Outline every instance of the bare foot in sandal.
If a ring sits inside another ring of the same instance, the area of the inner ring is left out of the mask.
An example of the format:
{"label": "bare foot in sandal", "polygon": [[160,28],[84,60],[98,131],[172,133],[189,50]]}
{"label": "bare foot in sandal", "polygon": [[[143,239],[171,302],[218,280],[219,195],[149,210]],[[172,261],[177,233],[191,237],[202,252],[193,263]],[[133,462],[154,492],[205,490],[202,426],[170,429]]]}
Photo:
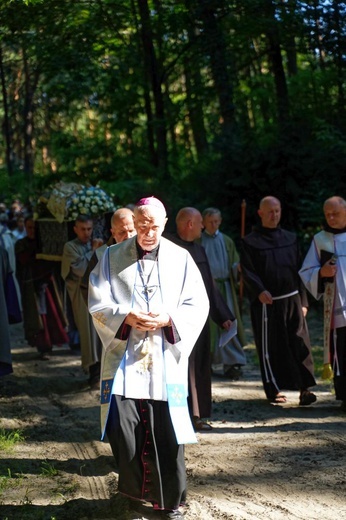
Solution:
{"label": "bare foot in sandal", "polygon": [[287,400],[286,396],[280,393],[279,393],[274,396],[274,397],[269,399],[271,403],[282,404],[287,402]]}

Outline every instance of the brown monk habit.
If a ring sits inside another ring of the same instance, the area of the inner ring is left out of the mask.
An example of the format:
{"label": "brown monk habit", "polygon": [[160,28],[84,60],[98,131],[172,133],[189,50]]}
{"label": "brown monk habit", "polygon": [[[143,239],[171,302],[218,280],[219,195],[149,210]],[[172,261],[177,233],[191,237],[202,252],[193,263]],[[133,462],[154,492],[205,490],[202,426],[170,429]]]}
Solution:
{"label": "brown monk habit", "polygon": [[[245,285],[251,304],[251,317],[256,346],[260,362],[261,373],[266,396],[271,400],[280,389],[295,390],[307,388],[316,384],[313,374],[313,364],[309,336],[306,321],[302,313],[302,306],[308,306],[306,292],[298,273],[300,266],[300,255],[296,235],[280,228],[267,228],[259,226],[242,240],[241,259],[241,266]],[[267,319],[267,344],[262,340],[263,324],[263,305],[258,298],[259,294],[266,289],[275,298],[272,305],[266,305]]]}

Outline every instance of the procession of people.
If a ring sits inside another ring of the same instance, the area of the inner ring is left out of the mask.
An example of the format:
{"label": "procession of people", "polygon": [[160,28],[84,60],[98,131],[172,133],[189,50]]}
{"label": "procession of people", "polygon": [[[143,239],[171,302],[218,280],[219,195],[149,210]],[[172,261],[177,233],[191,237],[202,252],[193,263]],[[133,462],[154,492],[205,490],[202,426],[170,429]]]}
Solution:
{"label": "procession of people", "polygon": [[[310,295],[315,299],[323,299],[324,341],[324,366],[334,383],[335,397],[346,412],[346,253],[346,200],[334,195],[322,203],[326,224],[313,238],[304,259],[296,233],[281,228],[282,207],[278,198],[269,194],[258,201],[258,222],[249,233],[237,240],[221,232],[222,218],[219,208],[210,207],[201,212],[196,207],[183,207],[176,212],[176,233],[165,232],[167,217],[165,204],[154,196],[143,197],[136,204],[116,209],[110,218],[110,227],[96,237],[93,216],[83,213],[76,216],[73,229],[74,237],[63,244],[60,260],[40,258],[36,222],[31,212],[25,215],[17,200],[12,209],[17,225],[15,234],[3,203],[0,207],[0,249],[2,288],[0,302],[2,310],[0,358],[0,379],[16,371],[11,359],[10,324],[22,321],[25,341],[36,349],[41,362],[48,362],[55,349],[64,346],[79,353],[89,388],[100,393],[101,434],[110,444],[119,478],[117,490],[129,500],[151,502],[155,511],[169,519],[184,518],[181,509],[187,494],[183,444],[197,442],[196,434],[212,430],[212,377],[238,381],[243,377],[242,368],[247,364],[246,349],[251,339],[243,324],[243,313],[249,314],[265,397],[273,405],[286,405],[290,399],[287,391],[299,391],[298,405],[306,407],[316,402],[314,367],[307,320]],[[240,298],[240,282],[244,285],[247,306]]]}

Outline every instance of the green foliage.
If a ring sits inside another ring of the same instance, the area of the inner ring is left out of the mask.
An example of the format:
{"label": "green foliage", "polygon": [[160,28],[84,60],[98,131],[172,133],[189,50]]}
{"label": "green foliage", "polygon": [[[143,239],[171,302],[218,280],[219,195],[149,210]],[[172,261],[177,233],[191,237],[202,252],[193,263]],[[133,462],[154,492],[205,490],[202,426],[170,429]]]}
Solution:
{"label": "green foliage", "polygon": [[344,50],[346,45],[345,23],[346,9],[343,3],[307,2],[269,2],[262,0],[207,2],[188,1],[102,0],[95,2],[60,0],[14,0],[1,3],[2,24],[0,61],[5,88],[2,92],[0,116],[5,124],[5,91],[7,106],[7,149],[1,143],[0,189],[6,199],[40,193],[48,184],[61,180],[103,185],[115,194],[117,204],[125,204],[149,192],[162,197],[172,214],[183,205],[194,205],[201,209],[208,205],[218,205],[223,212],[225,229],[239,236],[241,200],[247,200],[247,232],[256,221],[258,199],[271,192],[283,202],[283,223],[306,237],[321,224],[323,200],[328,196],[345,192],[346,155],[344,138],[346,127]]}

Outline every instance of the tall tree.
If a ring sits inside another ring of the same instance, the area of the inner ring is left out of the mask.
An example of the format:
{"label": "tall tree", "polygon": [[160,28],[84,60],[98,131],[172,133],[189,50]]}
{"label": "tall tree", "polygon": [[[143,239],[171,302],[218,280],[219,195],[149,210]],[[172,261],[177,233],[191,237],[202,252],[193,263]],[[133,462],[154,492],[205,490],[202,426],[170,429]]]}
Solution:
{"label": "tall tree", "polygon": [[156,138],[156,156],[155,158],[159,172],[166,178],[168,174],[167,131],[165,118],[164,99],[162,88],[163,82],[162,67],[162,63],[158,60],[155,48],[150,12],[147,0],[138,0],[137,5],[139,13],[141,25],[141,34],[143,54],[144,58],[145,76],[150,83],[155,109],[155,119],[152,121]]}
{"label": "tall tree", "polygon": [[266,20],[265,29],[268,42],[268,53],[274,78],[277,98],[278,118],[279,121],[282,125],[288,121],[290,112],[289,107],[289,96],[285,72],[283,64],[280,33],[278,25],[278,15],[276,11],[276,4],[271,0],[264,0],[263,5],[263,10]]}
{"label": "tall tree", "polygon": [[8,95],[6,85],[5,71],[4,69],[3,54],[1,42],[0,43],[0,71],[1,85],[3,104],[4,118],[4,122],[3,127],[5,136],[6,148],[6,163],[9,177],[13,175],[12,158],[12,152],[11,131],[9,114],[8,99]]}
{"label": "tall tree", "polygon": [[230,57],[227,49],[222,27],[222,14],[225,8],[224,1],[206,0],[200,0],[196,6],[196,13],[203,25],[203,30],[204,52],[209,55],[210,61],[210,67],[214,85],[218,98],[220,110],[221,122],[222,139],[224,146],[228,147],[233,138],[234,126],[235,120],[233,96],[233,87],[230,72]]}

